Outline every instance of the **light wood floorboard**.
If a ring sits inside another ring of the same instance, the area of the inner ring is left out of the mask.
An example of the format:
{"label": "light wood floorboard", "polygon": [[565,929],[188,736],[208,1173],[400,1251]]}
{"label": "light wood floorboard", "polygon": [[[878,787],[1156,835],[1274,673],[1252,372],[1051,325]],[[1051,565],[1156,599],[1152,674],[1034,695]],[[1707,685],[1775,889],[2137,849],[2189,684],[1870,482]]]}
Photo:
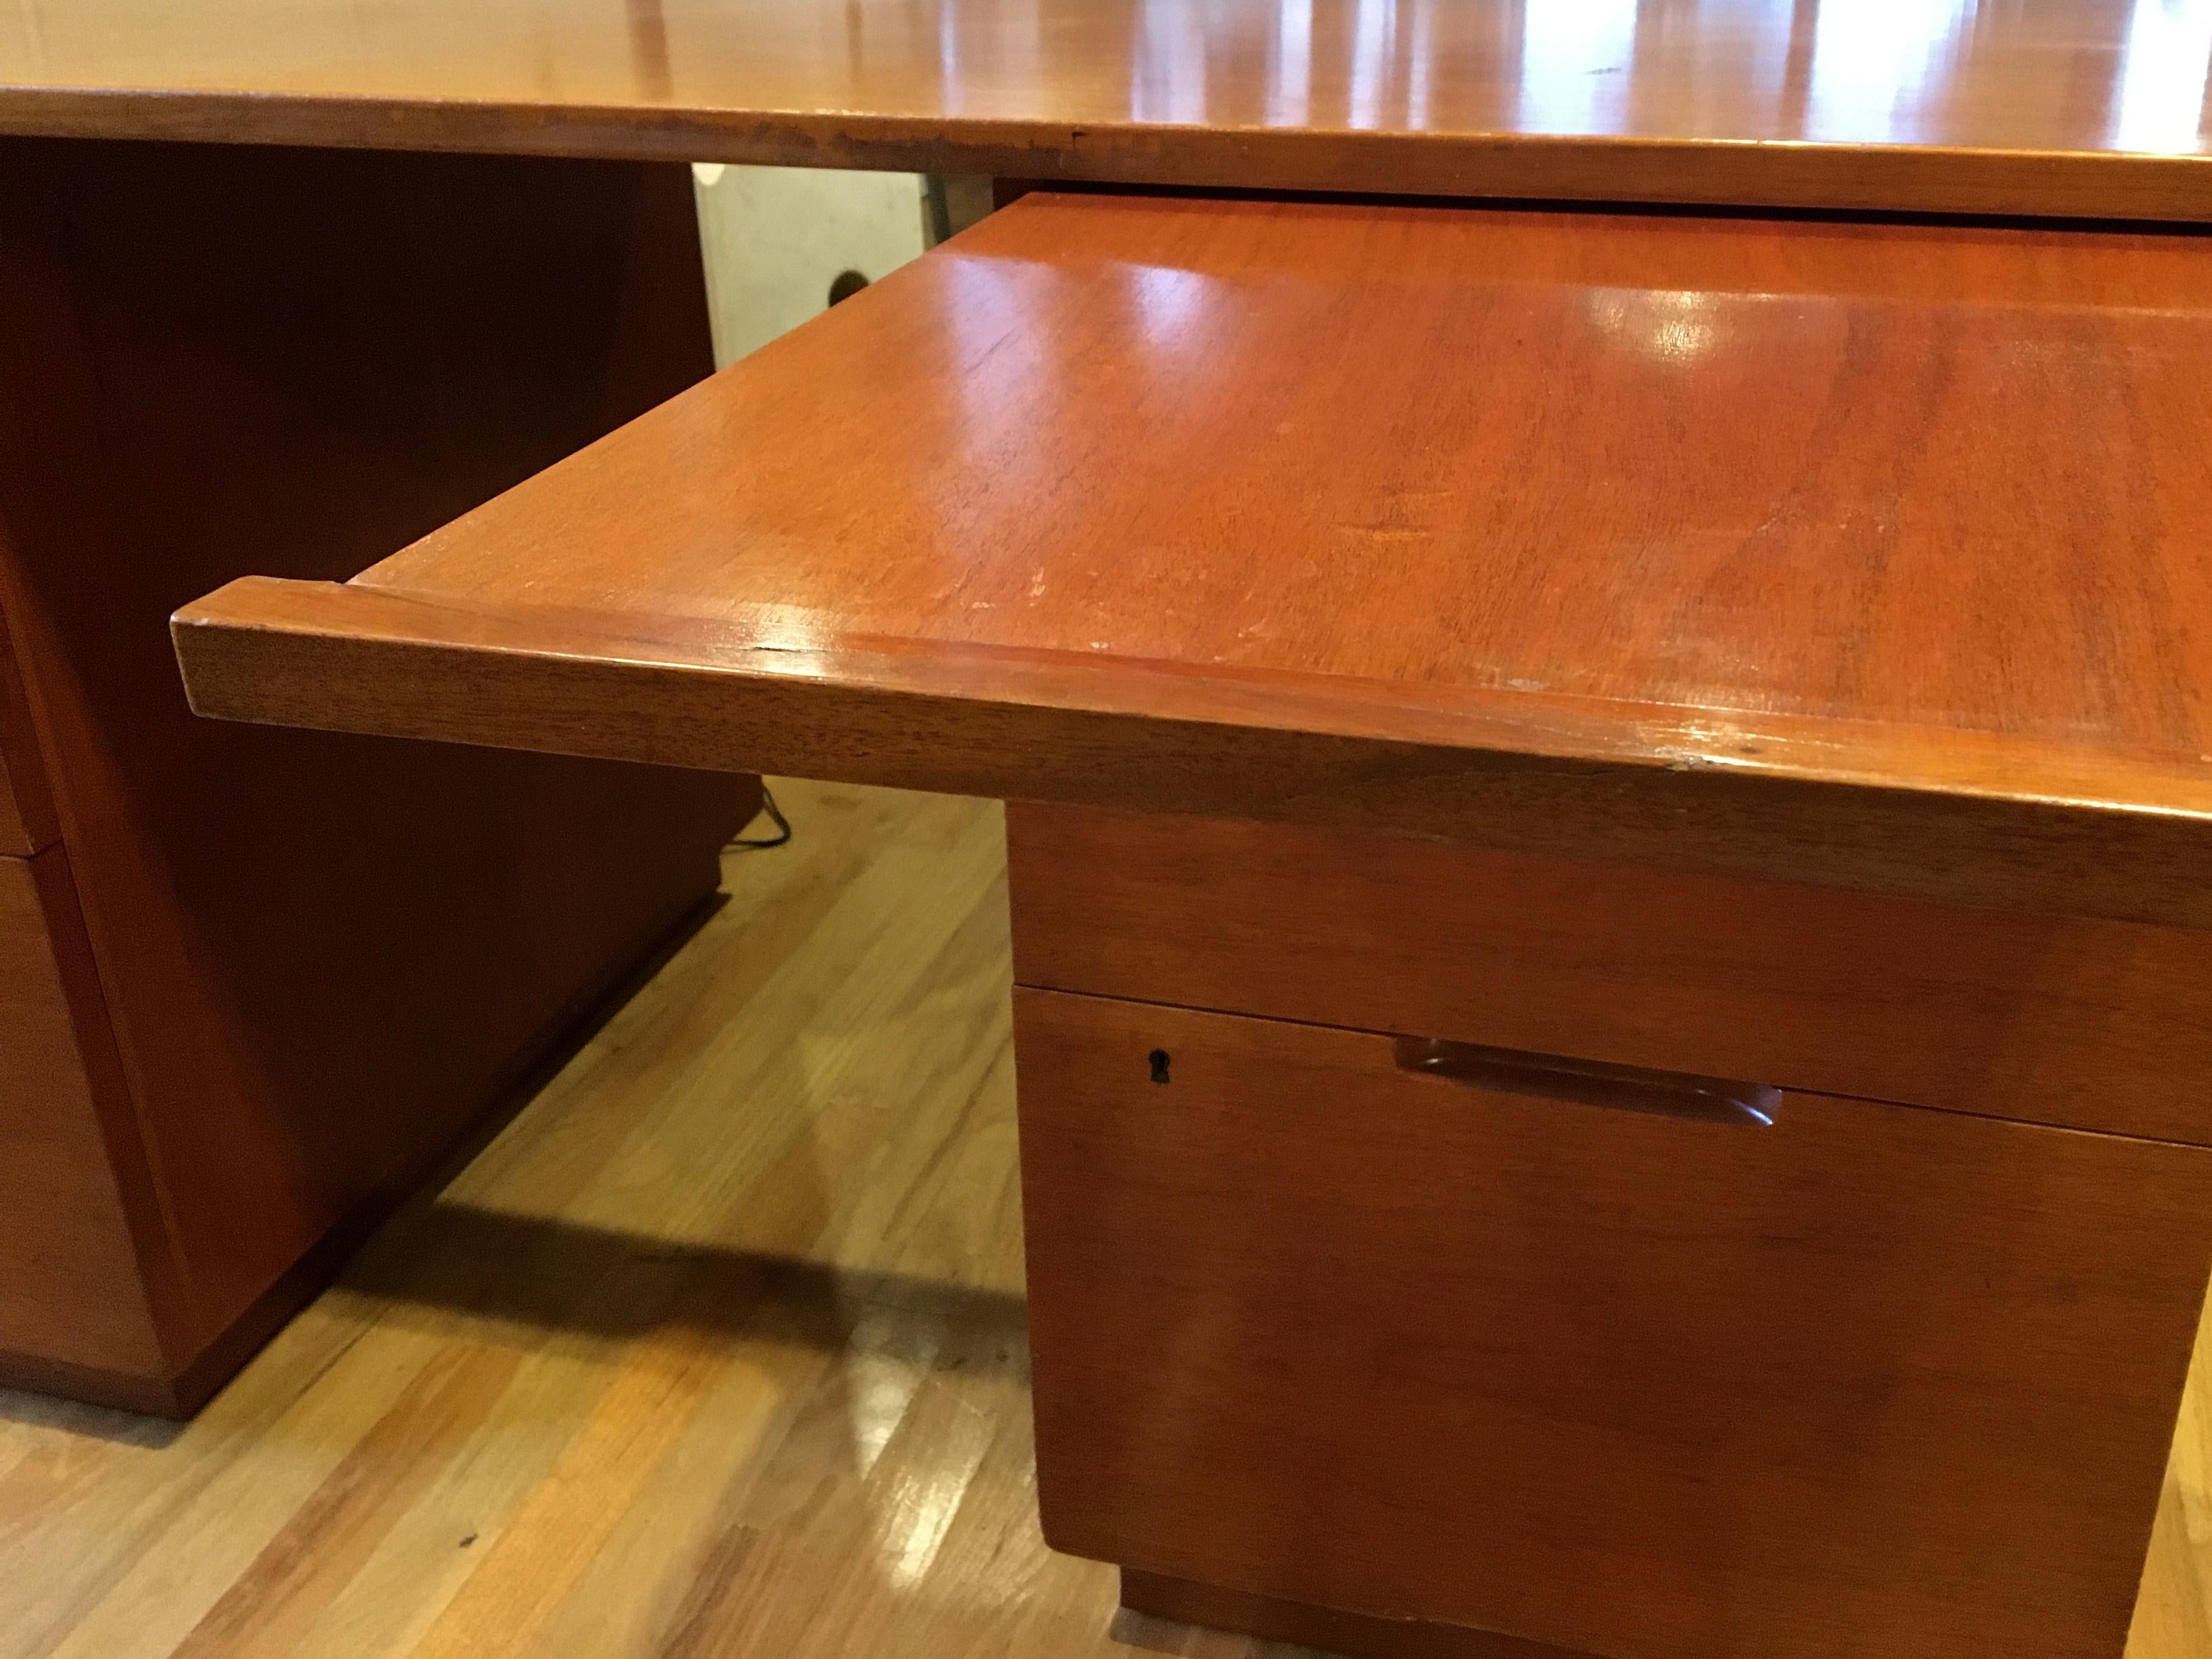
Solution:
{"label": "light wood floorboard", "polygon": [[[730,902],[445,1189],[415,1203],[194,1422],[185,1428],[0,1393],[0,1659],[544,1659],[772,1656],[774,1659],[1065,1659],[1146,1652],[1237,1659],[1299,1651],[1115,1614],[1113,1571],[1046,1552],[1034,1516],[1008,1012],[1002,814],[990,803],[785,782],[794,844],[728,859]],[[2212,1407],[2202,1343],[2128,1659],[2212,1659]]]}

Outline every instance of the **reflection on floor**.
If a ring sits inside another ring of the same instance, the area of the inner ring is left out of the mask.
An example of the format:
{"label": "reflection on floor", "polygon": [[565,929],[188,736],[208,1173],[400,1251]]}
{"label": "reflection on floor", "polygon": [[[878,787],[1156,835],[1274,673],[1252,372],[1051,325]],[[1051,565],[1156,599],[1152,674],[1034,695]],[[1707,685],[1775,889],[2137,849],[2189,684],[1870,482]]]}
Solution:
{"label": "reflection on floor", "polygon": [[[664,1656],[670,1659],[1033,1659],[1159,1653],[1232,1658],[1291,1650],[1115,1614],[1112,1571],[1046,1553],[1034,1522],[1009,1037],[1001,814],[989,803],[784,783],[795,843],[729,858],[730,902],[444,1192],[414,1205],[194,1423],[185,1429],[0,1393],[0,1659],[253,1659]],[[2212,1656],[2212,1400],[2199,1388],[2186,1413],[2129,1659]]]}

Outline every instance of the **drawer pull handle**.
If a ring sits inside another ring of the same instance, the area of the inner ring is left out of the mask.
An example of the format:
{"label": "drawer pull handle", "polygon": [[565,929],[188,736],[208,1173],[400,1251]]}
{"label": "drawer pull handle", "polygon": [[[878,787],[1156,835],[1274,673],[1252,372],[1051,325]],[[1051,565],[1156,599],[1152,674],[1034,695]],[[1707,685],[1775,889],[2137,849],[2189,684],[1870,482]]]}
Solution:
{"label": "drawer pull handle", "polygon": [[1426,1038],[1400,1037],[1395,1046],[1398,1067],[1492,1091],[1711,1122],[1749,1127],[1771,1127],[1781,1091],[1770,1086]]}

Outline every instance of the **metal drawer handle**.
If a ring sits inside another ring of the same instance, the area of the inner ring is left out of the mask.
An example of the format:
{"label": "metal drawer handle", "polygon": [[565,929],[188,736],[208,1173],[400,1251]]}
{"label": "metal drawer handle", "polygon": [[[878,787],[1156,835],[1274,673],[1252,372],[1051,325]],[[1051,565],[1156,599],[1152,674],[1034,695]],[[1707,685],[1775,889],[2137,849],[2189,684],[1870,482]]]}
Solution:
{"label": "metal drawer handle", "polygon": [[1394,1048],[1398,1067],[1492,1091],[1710,1122],[1748,1127],[1771,1127],[1781,1091],[1771,1086],[1426,1038],[1399,1037]]}

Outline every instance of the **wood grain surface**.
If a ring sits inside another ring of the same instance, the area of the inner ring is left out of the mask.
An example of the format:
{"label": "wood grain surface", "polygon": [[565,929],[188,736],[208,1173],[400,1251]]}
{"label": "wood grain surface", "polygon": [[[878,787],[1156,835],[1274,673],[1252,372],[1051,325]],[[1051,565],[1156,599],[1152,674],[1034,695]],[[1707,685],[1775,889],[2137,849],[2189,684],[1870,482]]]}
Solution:
{"label": "wood grain surface", "polygon": [[1019,804],[1007,812],[1017,976],[1026,985],[1480,1043],[2198,1144],[2212,1142],[2212,951],[2200,933],[2039,915],[1780,883],[1735,881],[1451,846],[1399,836]]}
{"label": "wood grain surface", "polygon": [[1706,1121],[1580,1096],[1548,1072],[1478,1086],[1406,1069],[1386,1036],[1018,988],[1014,998],[1042,1518],[1054,1547],[1154,1573],[1375,1616],[1464,1625],[1616,1659],[2117,1658],[2124,1642],[2212,1257],[2212,1152],[1821,1096],[1779,1093],[1765,1122]]}
{"label": "wood grain surface", "polygon": [[2211,925],[2212,653],[2188,620],[2212,604],[2197,528],[2212,505],[2202,441],[2212,424],[2212,240],[2167,235],[1033,195],[686,395],[343,586],[245,581],[184,610],[176,633],[196,708],[216,715],[1020,797],[1337,824],[2124,917]]}
{"label": "wood grain surface", "polygon": [[[752,808],[745,781],[217,726],[192,717],[178,681],[166,623],[176,605],[247,568],[334,576],[419,535],[711,371],[689,174],[632,164],[14,139],[0,144],[0,598],[46,769],[141,1151],[155,1174],[143,1203],[169,1237],[173,1364],[220,1352],[234,1364],[315,1286],[288,1275],[335,1229],[403,1192],[551,1041],[714,890],[715,850]],[[573,884],[572,902],[538,903],[548,884]]]}
{"label": "wood grain surface", "polygon": [[[410,1211],[191,1424],[176,1427],[0,1393],[0,1651],[11,1659],[702,1659],[721,1655],[800,1659],[1294,1659],[1285,1650],[1149,1620],[1116,1620],[1114,1571],[1046,1550],[1036,1529],[998,810],[993,804],[779,782],[798,834],[789,848],[726,860],[732,901],[456,1182]],[[2212,1345],[2201,1353],[2166,1487],[2128,1659],[2204,1659],[2212,1631]]]}
{"label": "wood grain surface", "polygon": [[1945,0],[1877,9],[1844,0],[1606,0],[1571,8],[1529,0],[537,0],[458,7],[430,0],[205,0],[182,12],[167,0],[22,0],[0,18],[0,131],[90,137],[150,137],[775,162],[1231,186],[2159,217],[2212,216],[2205,90],[2212,21],[2176,0],[2098,0],[1994,7]]}

